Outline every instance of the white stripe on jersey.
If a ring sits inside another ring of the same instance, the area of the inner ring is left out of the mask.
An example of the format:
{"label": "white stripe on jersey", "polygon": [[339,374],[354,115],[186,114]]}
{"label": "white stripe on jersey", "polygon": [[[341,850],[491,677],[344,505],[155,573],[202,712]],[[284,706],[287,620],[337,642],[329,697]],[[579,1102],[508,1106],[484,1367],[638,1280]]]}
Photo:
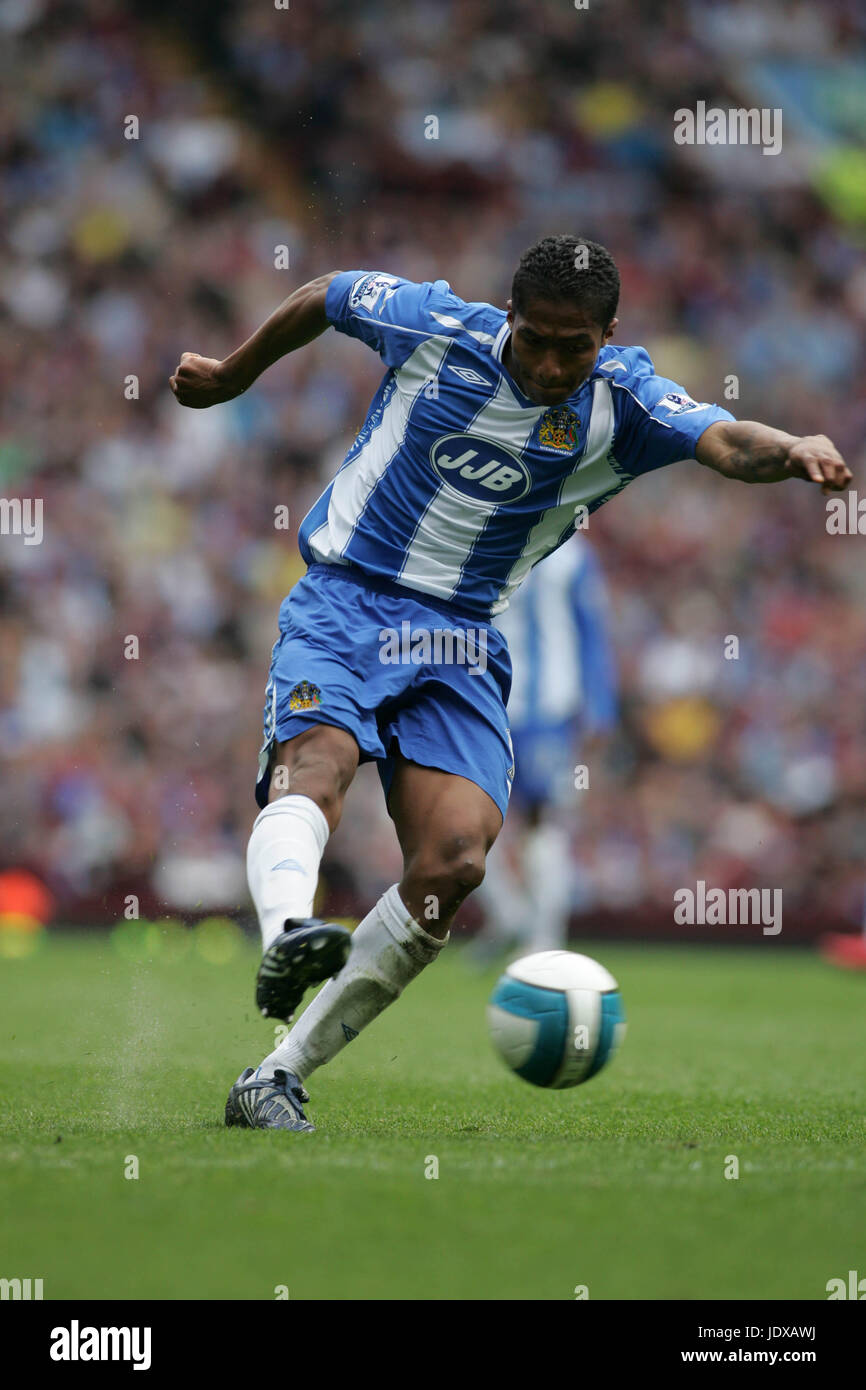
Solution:
{"label": "white stripe on jersey", "polygon": [[576,505],[588,504],[610,492],[623,482],[623,478],[612,468],[609,457],[615,426],[614,411],[610,383],[602,378],[593,382],[593,403],[585,450],[576,469],[564,481],[558,505],[547,509],[529,533],[523,551],[491,609],[492,616],[506,608],[510,596],[528,574],[531,568],[551,550],[573,522]]}
{"label": "white stripe on jersey", "polygon": [[431,317],[444,327],[452,329],[460,329],[480,343],[492,345],[495,341],[494,336],[485,332],[467,329],[462,320],[450,315],[444,315],[431,310]]}
{"label": "white stripe on jersey", "polygon": [[[398,582],[421,588],[446,599],[453,596],[463,577],[463,570],[477,540],[490,518],[498,508],[497,501],[472,500],[443,484],[430,500],[418,523],[414,536],[407,550]],[[460,434],[475,435],[521,454],[545,408],[529,409],[519,406],[505,380],[502,376],[495,394],[462,430]]]}
{"label": "white stripe on jersey", "polygon": [[436,336],[421,343],[396,373],[397,386],[383,412],[381,420],[355,458],[338,473],[333,483],[326,520],[309,538],[309,546],[316,559],[329,563],[345,563],[342,557],[373,490],[404,443],[409,413],[418,394],[437,374],[452,341]]}
{"label": "white stripe on jersey", "polygon": [[497,509],[497,503],[478,500],[469,505],[466,497],[443,485],[434,495],[419,520],[414,537],[408,549],[397,581],[447,599],[452,596],[462,577],[463,568],[488,520]]}

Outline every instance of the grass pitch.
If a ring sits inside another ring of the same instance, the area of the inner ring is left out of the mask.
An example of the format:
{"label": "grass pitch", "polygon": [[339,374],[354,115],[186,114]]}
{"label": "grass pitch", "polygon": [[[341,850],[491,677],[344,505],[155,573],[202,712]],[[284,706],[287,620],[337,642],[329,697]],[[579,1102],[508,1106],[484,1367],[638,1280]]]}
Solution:
{"label": "grass pitch", "polygon": [[[864,977],[835,972],[812,955],[767,943],[751,951],[574,943],[613,970],[623,991],[630,1029],[612,1066],[584,1086],[556,1094],[540,1091],[509,1075],[488,1046],[483,1008],[498,972],[473,973],[455,945],[329,1067],[311,1077],[313,1136],[226,1130],[221,1117],[229,1085],[273,1046],[274,1030],[259,1018],[251,1000],[258,953],[251,943],[199,952],[178,932],[151,951],[151,938],[65,937],[56,931],[25,959],[3,960],[0,1276],[43,1278],[45,1298],[273,1299],[282,1286],[291,1299],[572,1299],[586,1285],[590,1299],[826,1299],[826,1281],[864,1267],[863,1217],[866,1207]],[[732,1154],[739,1161],[739,1178],[725,1178]]]}

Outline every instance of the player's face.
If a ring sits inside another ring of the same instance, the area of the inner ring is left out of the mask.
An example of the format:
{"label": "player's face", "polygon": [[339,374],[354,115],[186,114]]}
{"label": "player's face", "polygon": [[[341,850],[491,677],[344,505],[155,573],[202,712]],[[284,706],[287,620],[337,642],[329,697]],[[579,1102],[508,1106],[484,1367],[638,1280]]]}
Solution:
{"label": "player's face", "polygon": [[605,329],[594,322],[588,313],[572,302],[531,301],[523,313],[514,310],[509,299],[507,307],[511,337],[504,357],[505,365],[524,394],[538,405],[555,405],[568,399],[590,375],[602,346],[613,336],[618,321],[614,319]]}

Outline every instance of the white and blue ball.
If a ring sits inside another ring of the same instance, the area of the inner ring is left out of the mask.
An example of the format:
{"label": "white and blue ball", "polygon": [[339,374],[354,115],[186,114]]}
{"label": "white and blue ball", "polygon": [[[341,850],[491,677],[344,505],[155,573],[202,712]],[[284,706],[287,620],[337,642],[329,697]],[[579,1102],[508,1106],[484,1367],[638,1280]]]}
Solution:
{"label": "white and blue ball", "polygon": [[609,1061],[622,1040],[627,1025],[617,982],[607,969],[590,957],[569,951],[555,950],[529,955],[509,965],[495,987],[486,1011],[492,1044],[509,1068],[524,1080],[541,1087],[559,1089],[575,1086],[591,1078]]}

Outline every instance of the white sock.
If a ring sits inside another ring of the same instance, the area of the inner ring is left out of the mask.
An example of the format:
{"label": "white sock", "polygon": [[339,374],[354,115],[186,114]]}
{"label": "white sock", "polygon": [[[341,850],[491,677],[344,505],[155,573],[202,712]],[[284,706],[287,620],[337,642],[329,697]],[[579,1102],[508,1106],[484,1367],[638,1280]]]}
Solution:
{"label": "white sock", "polygon": [[329,836],[329,828],[323,812],[310,798],[302,795],[286,795],[264,808],[255,821],[247,849],[247,872],[249,888],[257,912],[265,950],[282,931],[286,918],[309,918],[312,914],[320,862]]}
{"label": "white sock", "polygon": [[271,1077],[275,1068],[286,1069],[306,1080],[312,1072],[332,1059],[338,1052],[400,995],[406,985],[436,958],[448,939],[433,938],[408,913],[394,884],[354,931],[349,958],[339,974],[325,984],[283,1041],[261,1064],[257,1074]]}
{"label": "white sock", "polygon": [[524,862],[531,905],[528,940],[534,952],[566,948],[569,915],[571,903],[571,868],[568,836],[560,826],[548,821],[529,831],[524,844]]}

